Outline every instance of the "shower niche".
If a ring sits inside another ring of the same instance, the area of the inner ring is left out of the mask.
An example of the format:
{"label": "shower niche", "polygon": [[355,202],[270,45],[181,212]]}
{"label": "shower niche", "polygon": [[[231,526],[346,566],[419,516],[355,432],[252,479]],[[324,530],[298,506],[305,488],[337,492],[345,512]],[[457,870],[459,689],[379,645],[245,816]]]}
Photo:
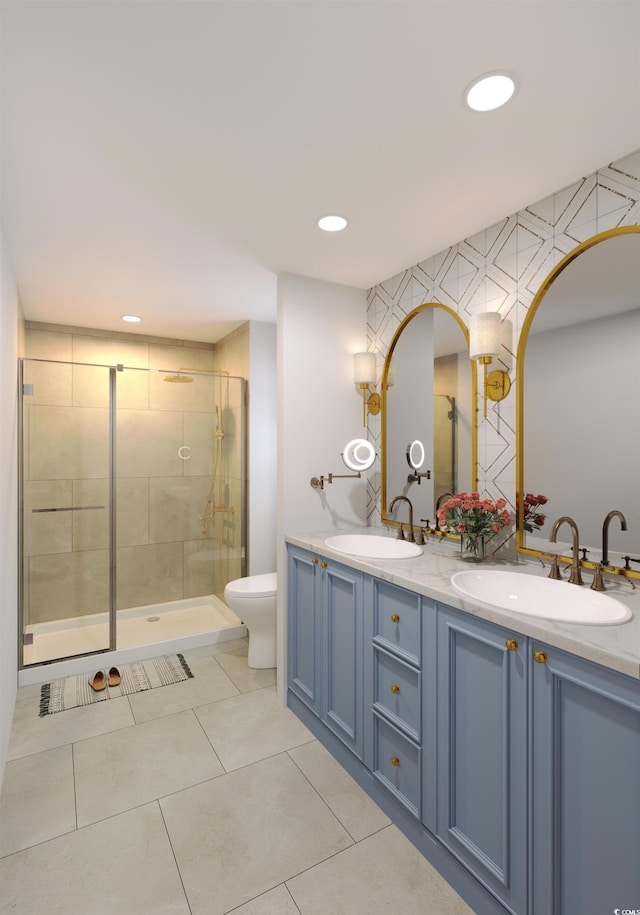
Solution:
{"label": "shower niche", "polygon": [[158,642],[168,644],[191,635],[222,631],[227,638],[245,631],[222,599],[226,582],[245,575],[246,482],[245,439],[245,380],[220,372],[188,370],[170,371],[114,365],[87,364],[26,358],[20,362],[21,431],[20,527],[22,667]]}

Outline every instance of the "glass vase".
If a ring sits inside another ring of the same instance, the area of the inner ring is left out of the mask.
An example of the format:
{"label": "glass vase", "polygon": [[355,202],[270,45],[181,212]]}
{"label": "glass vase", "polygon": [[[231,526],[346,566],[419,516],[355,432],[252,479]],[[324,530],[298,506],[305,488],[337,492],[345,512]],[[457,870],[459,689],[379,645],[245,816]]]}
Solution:
{"label": "glass vase", "polygon": [[473,563],[479,563],[484,561],[485,557],[485,539],[483,535],[476,537],[466,537],[463,535],[460,539],[460,557],[462,561]]}

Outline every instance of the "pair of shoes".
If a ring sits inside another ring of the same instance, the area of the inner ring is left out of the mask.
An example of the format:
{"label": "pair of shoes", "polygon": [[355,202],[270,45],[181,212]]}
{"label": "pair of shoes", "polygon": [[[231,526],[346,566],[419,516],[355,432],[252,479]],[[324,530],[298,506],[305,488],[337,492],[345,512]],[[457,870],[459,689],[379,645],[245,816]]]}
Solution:
{"label": "pair of shoes", "polygon": [[120,672],[115,666],[109,669],[108,681],[106,680],[104,672],[100,670],[95,674],[93,678],[89,680],[89,684],[94,691],[98,692],[104,690],[106,686],[115,687],[120,683],[121,679]]}

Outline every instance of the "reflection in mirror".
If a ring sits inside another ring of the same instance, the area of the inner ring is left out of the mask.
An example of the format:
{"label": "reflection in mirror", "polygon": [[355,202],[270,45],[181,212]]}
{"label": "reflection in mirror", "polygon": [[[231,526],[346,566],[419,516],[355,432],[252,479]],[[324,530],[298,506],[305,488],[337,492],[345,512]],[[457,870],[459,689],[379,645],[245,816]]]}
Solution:
{"label": "reflection in mirror", "polygon": [[[387,511],[390,500],[399,495],[408,496],[413,504],[416,523],[428,521],[432,529],[436,524],[435,504],[441,494],[475,488],[475,426],[472,409],[475,388],[465,326],[452,310],[435,302],[417,307],[401,324],[390,346],[383,375],[382,454],[382,521],[394,524]],[[424,446],[425,458],[418,475],[407,463],[407,448],[418,439]]]}
{"label": "reflection in mirror", "polygon": [[[623,532],[620,520],[614,516],[608,530],[610,563],[622,568],[625,554],[640,559],[640,349],[640,231],[617,232],[584,244],[580,253],[555,275],[545,292],[531,307],[536,309],[526,320],[519,348],[518,369],[522,401],[522,423],[519,438],[520,490],[527,498],[519,543],[528,550],[559,552],[549,541],[553,520],[567,514],[577,522],[581,549],[587,548],[586,561],[599,561],[602,553],[603,523],[609,511],[620,510],[626,518],[627,530]],[[548,501],[531,504],[531,497],[543,495]],[[630,567],[640,572],[640,562]],[[570,553],[565,542],[561,553]]]}

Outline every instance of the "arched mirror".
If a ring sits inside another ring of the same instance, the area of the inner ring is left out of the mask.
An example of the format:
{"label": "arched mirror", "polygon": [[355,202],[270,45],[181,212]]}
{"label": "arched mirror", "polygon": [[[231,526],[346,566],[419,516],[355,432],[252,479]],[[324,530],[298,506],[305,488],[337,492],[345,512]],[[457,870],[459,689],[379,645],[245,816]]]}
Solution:
{"label": "arched mirror", "polygon": [[[443,494],[476,488],[476,374],[469,356],[467,328],[456,313],[440,303],[426,303],[413,310],[400,325],[389,347],[382,378],[382,440],[381,515],[383,523],[396,524],[407,521],[406,513],[392,518],[388,512],[389,503],[396,495],[408,496],[413,506],[414,524],[429,522],[431,529],[436,526],[436,503]],[[418,468],[416,455],[421,455],[424,448],[424,460]]]}
{"label": "arched mirror", "polygon": [[[608,513],[616,509],[624,514],[627,530],[622,530],[622,520],[615,515],[608,526],[609,563],[629,574],[640,576],[640,309],[640,226],[604,232],[579,246],[557,265],[536,295],[523,326],[517,354],[518,401],[517,456],[518,523],[517,542],[519,552],[539,555],[546,551],[559,552],[559,545],[549,543],[553,521],[566,514],[577,522],[582,560],[589,563],[601,561],[603,546],[603,523]],[[563,526],[557,536],[564,556],[570,555],[568,528]]]}

